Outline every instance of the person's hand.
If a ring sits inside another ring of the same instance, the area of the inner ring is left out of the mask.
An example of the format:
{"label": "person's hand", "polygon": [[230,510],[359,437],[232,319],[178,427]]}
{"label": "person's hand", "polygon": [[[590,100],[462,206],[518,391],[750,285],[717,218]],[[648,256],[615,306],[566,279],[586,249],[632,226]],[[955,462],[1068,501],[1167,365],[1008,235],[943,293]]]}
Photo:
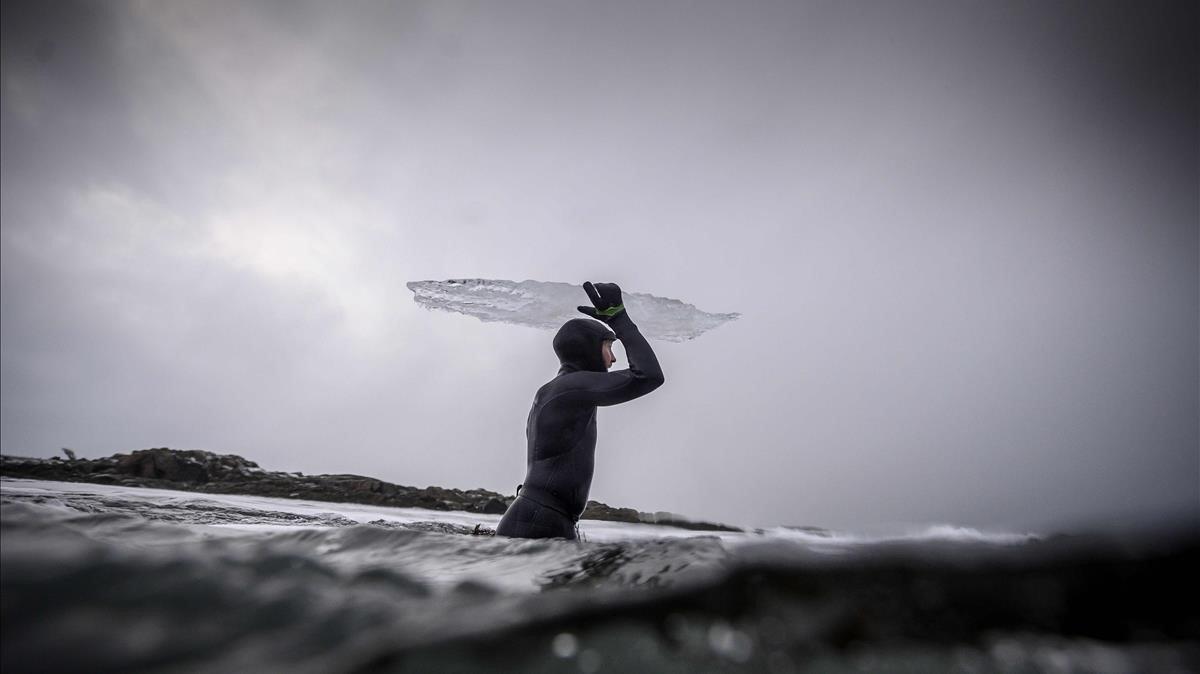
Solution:
{"label": "person's hand", "polygon": [[576,307],[579,311],[589,316],[600,320],[606,323],[614,317],[624,311],[620,287],[613,283],[601,283],[593,285],[590,281],[584,283],[583,288],[595,307],[582,306]]}

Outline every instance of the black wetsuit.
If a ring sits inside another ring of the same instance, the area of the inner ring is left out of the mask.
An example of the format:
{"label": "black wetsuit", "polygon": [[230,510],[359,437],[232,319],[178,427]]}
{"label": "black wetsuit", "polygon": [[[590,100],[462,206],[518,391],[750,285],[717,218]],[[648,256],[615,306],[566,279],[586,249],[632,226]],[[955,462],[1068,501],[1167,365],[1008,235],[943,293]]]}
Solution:
{"label": "black wetsuit", "polygon": [[[528,538],[560,537],[575,539],[575,526],[586,505],[593,475],[596,438],[596,408],[629,401],[649,393],[664,383],[662,371],[653,350],[623,310],[608,322],[615,334],[599,321],[585,318],[573,319],[564,324],[554,339],[554,349],[562,365],[557,376],[537,390],[527,421],[527,474],[516,498],[497,526],[498,535]],[[603,360],[601,341],[619,339],[623,342],[629,362],[629,369],[608,373]]]}

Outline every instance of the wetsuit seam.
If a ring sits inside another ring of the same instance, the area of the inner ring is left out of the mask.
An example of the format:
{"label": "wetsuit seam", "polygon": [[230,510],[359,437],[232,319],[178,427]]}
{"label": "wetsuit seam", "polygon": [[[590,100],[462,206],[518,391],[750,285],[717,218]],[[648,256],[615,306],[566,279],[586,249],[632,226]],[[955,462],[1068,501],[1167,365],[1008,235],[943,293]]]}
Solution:
{"label": "wetsuit seam", "polygon": [[553,395],[548,399],[542,403],[542,406],[539,412],[546,407],[551,403],[557,399],[585,389],[570,389],[565,391],[560,392]]}
{"label": "wetsuit seam", "polygon": [[584,399],[584,402],[591,407],[599,407],[600,405],[592,401],[594,398],[606,396],[615,392],[619,392],[633,384],[635,380],[632,378],[619,382],[610,388],[598,389],[593,389],[581,388],[563,392],[561,395],[577,394]]}
{"label": "wetsuit seam", "polygon": [[576,523],[579,521],[579,517],[574,516],[554,506],[542,502],[524,493],[519,496],[519,498],[524,498],[541,507],[543,507],[566,517]]}

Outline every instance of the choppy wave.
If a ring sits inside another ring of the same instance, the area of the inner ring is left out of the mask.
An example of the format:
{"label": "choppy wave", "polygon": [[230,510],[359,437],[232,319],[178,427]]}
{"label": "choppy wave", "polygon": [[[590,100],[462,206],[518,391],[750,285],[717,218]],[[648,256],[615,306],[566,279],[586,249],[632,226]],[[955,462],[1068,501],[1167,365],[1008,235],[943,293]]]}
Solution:
{"label": "choppy wave", "polygon": [[588,542],[510,539],[488,535],[490,516],[59,483],[5,480],[2,486],[0,565],[4,671],[441,671],[769,671],[1190,671],[1200,663],[1194,640],[1200,627],[1195,607],[1179,598],[1199,559],[1195,536],[1138,542],[1084,538],[1004,537],[945,526],[891,537],[809,532],[642,537],[648,526],[605,523]]}

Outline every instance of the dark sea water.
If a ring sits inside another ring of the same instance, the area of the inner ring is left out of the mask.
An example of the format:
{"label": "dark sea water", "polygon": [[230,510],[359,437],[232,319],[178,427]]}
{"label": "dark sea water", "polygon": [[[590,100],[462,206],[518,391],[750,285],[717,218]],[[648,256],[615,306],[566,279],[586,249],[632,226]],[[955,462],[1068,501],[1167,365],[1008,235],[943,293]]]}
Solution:
{"label": "dark sea water", "polygon": [[585,541],[525,541],[487,535],[495,516],[7,479],[0,482],[0,596],[3,672],[58,671],[537,672],[1200,672],[1200,611],[1197,606],[1200,536],[1190,527],[1114,536],[994,534],[947,526],[877,537],[778,529],[759,533],[710,535],[645,525],[584,522]]}

